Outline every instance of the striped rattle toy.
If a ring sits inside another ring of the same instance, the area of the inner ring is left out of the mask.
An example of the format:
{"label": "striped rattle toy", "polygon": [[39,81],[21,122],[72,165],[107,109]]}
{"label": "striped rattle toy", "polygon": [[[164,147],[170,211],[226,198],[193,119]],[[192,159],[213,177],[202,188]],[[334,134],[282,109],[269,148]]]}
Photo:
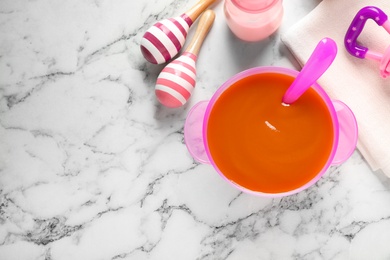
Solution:
{"label": "striped rattle toy", "polygon": [[155,88],[155,93],[159,102],[167,107],[175,108],[184,105],[190,97],[196,83],[196,61],[200,48],[214,21],[215,17],[215,13],[211,10],[207,10],[200,19],[197,29],[193,38],[189,45],[183,54],[173,61],[168,64],[161,72],[158,77]]}
{"label": "striped rattle toy", "polygon": [[154,24],[151,28],[146,31],[141,41],[141,52],[146,60],[154,64],[162,64],[172,59],[180,51],[184,44],[189,29],[202,12],[216,0],[200,0],[199,2],[186,12],[178,17],[163,20]]}

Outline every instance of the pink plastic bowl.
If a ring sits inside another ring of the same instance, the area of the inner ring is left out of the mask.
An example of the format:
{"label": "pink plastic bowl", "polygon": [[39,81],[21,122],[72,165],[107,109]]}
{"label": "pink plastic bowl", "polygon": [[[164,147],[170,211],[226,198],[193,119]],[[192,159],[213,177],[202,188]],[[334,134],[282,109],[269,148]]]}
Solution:
{"label": "pink plastic bowl", "polygon": [[315,184],[328,169],[331,165],[338,165],[346,161],[352,154],[355,149],[357,143],[358,131],[356,120],[352,111],[343,102],[336,100],[331,100],[324,90],[316,83],[311,86],[325,102],[329,110],[333,123],[334,138],[331,152],[327,161],[320,172],[310,181],[296,189],[280,193],[267,193],[250,190],[235,183],[225,177],[214,162],[208,146],[207,137],[207,130],[209,117],[215,103],[221,94],[234,83],[244,78],[255,74],[270,73],[277,73],[296,77],[299,71],[278,67],[256,67],[237,74],[224,83],[216,92],[212,97],[210,101],[202,101],[196,104],[189,112],[185,122],[184,131],[185,142],[188,150],[195,160],[201,163],[211,164],[220,175],[229,183],[243,192],[266,197],[279,197],[291,195],[301,191]]}

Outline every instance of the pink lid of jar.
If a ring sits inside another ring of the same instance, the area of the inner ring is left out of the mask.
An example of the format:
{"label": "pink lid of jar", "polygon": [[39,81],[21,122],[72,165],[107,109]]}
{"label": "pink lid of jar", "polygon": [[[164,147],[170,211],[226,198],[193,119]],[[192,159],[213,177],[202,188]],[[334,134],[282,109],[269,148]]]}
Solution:
{"label": "pink lid of jar", "polygon": [[232,3],[238,7],[238,8],[243,9],[246,11],[261,11],[268,8],[269,7],[274,5],[279,0],[231,0]]}

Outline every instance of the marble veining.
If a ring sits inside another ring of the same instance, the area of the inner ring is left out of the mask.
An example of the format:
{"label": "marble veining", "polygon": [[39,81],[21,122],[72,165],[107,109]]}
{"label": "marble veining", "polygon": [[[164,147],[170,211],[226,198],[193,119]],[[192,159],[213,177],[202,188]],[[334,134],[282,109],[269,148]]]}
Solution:
{"label": "marble veining", "polygon": [[[208,99],[223,82],[236,73],[255,66],[282,66],[299,69],[294,59],[280,41],[280,36],[322,1],[284,0],[285,15],[282,26],[275,34],[259,43],[243,43],[231,34],[224,20],[222,0],[212,6],[217,15],[213,26],[201,49],[197,63],[197,85],[192,97],[183,108],[167,109],[158,104],[154,95],[154,86],[157,76],[164,66],[146,63],[140,52],[139,45],[143,33],[157,20],[180,15],[197,1],[158,0],[138,1],[91,1],[5,0],[0,3],[0,259],[10,260],[39,259],[51,260],[74,259],[292,259],[390,259],[390,182],[381,172],[372,172],[357,150],[344,165],[333,167],[312,187],[293,196],[272,199],[256,197],[240,192],[228,184],[208,165],[199,164],[190,157],[184,144],[183,125],[188,110],[198,101]],[[195,28],[191,28],[188,37],[193,35]]]}

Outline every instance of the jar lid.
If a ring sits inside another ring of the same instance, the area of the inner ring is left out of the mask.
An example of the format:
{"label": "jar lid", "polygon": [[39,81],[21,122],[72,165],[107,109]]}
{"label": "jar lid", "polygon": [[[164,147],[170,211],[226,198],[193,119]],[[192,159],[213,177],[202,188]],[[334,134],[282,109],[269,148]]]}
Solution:
{"label": "jar lid", "polygon": [[280,0],[231,0],[233,4],[237,6],[239,8],[249,11],[260,11],[266,9],[275,4],[275,3]]}

